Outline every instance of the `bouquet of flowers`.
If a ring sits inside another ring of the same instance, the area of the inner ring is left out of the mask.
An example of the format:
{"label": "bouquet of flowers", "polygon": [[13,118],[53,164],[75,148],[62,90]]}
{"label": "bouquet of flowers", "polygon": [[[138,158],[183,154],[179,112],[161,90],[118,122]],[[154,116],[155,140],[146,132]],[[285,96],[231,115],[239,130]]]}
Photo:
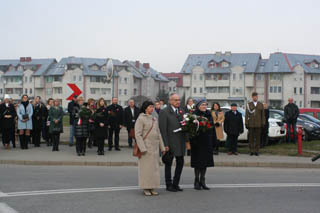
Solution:
{"label": "bouquet of flowers", "polygon": [[210,129],[212,128],[210,121],[205,117],[196,115],[191,112],[183,115],[183,120],[180,122],[181,126],[179,129],[174,130],[174,132],[178,132],[183,131],[188,133],[190,138],[196,137],[197,136],[201,133],[205,132]]}

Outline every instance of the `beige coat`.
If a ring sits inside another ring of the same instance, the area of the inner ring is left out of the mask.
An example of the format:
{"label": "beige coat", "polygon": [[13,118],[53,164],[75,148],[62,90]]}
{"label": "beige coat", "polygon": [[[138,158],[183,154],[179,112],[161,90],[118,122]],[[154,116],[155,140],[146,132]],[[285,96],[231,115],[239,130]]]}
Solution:
{"label": "beige coat", "polygon": [[215,111],[212,111],[212,115],[214,124],[217,123],[218,123],[221,125],[218,127],[215,126],[216,132],[217,140],[222,140],[224,138],[223,129],[223,123],[225,118],[224,116],[224,112],[222,111],[218,112],[218,116],[217,117]]}
{"label": "beige coat", "polygon": [[[150,115],[145,114],[141,113],[138,118],[135,124],[135,135],[137,144],[141,152],[146,152],[138,161],[139,180],[139,184],[140,188],[145,189],[154,189],[160,187],[160,166],[159,147],[161,151],[165,151],[164,144],[160,132],[157,119]],[[151,131],[145,140],[143,139],[152,126],[152,122],[153,118],[155,122]]]}

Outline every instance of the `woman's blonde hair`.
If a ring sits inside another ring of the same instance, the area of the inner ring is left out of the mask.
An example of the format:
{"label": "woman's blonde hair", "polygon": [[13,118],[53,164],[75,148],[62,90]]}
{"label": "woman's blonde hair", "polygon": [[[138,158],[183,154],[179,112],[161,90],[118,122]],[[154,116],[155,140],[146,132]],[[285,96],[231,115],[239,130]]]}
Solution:
{"label": "woman's blonde hair", "polygon": [[89,98],[88,101],[88,105],[89,105],[93,102],[94,104],[95,100],[93,98]]}
{"label": "woman's blonde hair", "polygon": [[77,99],[78,103],[80,101],[84,101],[84,98],[81,96],[80,95]]}

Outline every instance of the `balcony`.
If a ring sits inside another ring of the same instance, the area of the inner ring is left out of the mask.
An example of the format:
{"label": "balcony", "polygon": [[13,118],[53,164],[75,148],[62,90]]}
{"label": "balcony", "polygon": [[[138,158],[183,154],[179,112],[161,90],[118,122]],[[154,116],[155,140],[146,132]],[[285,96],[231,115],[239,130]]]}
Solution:
{"label": "balcony", "polygon": [[210,87],[214,86],[212,87],[223,86],[230,86],[230,84],[229,80],[205,80],[205,87]]}

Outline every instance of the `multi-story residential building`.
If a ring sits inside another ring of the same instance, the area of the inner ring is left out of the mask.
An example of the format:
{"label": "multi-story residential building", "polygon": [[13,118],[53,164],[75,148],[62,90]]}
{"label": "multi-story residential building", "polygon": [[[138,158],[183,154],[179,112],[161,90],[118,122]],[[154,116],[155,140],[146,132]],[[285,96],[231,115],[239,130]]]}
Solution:
{"label": "multi-story residential building", "polygon": [[181,97],[183,97],[185,94],[185,88],[183,86],[183,74],[179,73],[162,73],[162,75],[166,77],[169,80],[168,85],[168,90],[166,90],[170,93],[176,93]]}
{"label": "multi-story residential building", "polygon": [[0,97],[4,97],[4,94],[9,94],[13,100],[20,100],[23,93],[32,98],[36,96],[40,96],[43,97],[45,93],[44,74],[53,66],[58,62],[54,59],[33,59],[30,57],[22,57],[18,60],[0,60]]}
{"label": "multi-story residential building", "polygon": [[259,93],[260,99],[274,107],[282,107],[286,104],[289,97],[293,97],[299,107],[320,107],[320,56],[310,55],[279,53],[274,53],[270,55],[269,59],[262,59],[260,53],[237,53],[225,52],[223,55],[220,51],[213,54],[193,54],[189,55],[180,72],[183,76],[183,86],[186,90],[187,97],[206,97],[212,105],[213,102],[219,102],[224,105],[233,102],[243,105],[247,103],[251,98],[251,92],[256,91]]}
{"label": "multi-story residential building", "polygon": [[14,100],[20,100],[22,94],[27,94],[32,98],[36,96],[41,96],[45,101],[49,98],[60,99],[63,107],[67,107],[68,102],[67,98],[74,92],[67,84],[74,84],[80,89],[85,100],[92,98],[96,100],[102,97],[110,104],[113,96],[119,98],[119,104],[125,106],[131,97],[142,95],[155,100],[160,89],[167,89],[168,79],[152,68],[149,63],[140,64],[138,61],[134,63],[129,61],[122,62],[113,58],[114,72],[114,78],[110,81],[107,80],[107,72],[106,67],[107,59],[70,57],[62,58],[59,63],[54,59],[32,59],[29,57],[18,60],[0,60],[0,98],[9,93]]}

